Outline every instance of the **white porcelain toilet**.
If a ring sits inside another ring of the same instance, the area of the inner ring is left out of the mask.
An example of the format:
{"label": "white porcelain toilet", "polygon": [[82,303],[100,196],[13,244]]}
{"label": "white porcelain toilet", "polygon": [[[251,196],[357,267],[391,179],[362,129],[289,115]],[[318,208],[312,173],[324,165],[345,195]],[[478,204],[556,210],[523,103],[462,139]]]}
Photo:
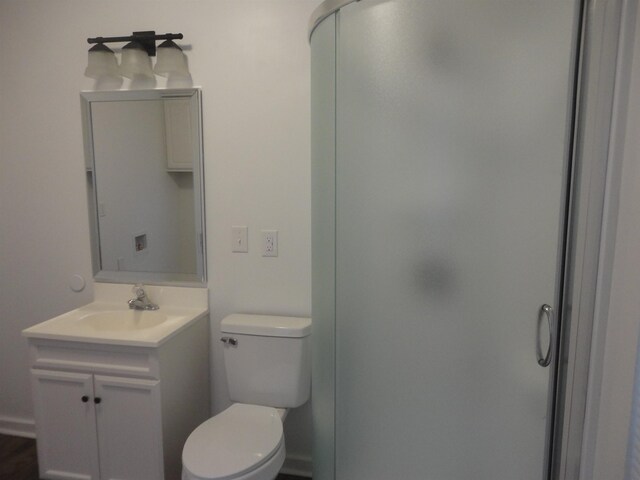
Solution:
{"label": "white porcelain toilet", "polygon": [[310,344],[311,322],[310,318],[238,314],[234,314],[224,318],[220,325],[223,335],[225,368],[231,401],[236,402],[224,411],[204,422],[193,431],[186,441],[182,456],[182,480],[274,480],[284,462],[286,452],[283,431],[283,422],[289,408],[301,406],[308,400],[310,393]]}

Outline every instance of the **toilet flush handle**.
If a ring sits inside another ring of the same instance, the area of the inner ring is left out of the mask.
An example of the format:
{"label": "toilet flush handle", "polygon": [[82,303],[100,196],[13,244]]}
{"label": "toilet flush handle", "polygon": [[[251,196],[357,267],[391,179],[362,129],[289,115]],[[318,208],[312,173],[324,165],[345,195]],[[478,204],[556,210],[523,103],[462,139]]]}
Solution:
{"label": "toilet flush handle", "polygon": [[223,337],[219,340],[226,345],[236,346],[238,345],[238,341],[236,338],[230,337]]}

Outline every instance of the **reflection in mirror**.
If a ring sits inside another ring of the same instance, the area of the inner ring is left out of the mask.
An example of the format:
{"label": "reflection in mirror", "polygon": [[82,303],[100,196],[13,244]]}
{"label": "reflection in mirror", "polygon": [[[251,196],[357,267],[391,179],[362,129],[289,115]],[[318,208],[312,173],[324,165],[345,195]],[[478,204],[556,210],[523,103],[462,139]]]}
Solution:
{"label": "reflection in mirror", "polygon": [[196,284],[206,282],[204,240],[200,91],[195,89],[138,91],[81,92],[82,105],[94,276],[97,281]]}

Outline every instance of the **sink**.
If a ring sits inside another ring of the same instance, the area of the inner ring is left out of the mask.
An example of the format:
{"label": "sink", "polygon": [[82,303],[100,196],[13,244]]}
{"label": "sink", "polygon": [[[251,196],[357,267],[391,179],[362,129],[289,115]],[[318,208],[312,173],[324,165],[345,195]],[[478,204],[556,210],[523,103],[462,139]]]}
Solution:
{"label": "sink", "polygon": [[129,309],[128,300],[132,298],[132,285],[95,283],[93,301],[22,330],[27,341],[35,411],[40,471],[43,477],[96,479],[102,475],[106,478],[147,479],[179,479],[182,446],[188,433],[210,416],[208,289],[200,287],[148,286],[145,290],[160,309],[155,311]]}
{"label": "sink", "polygon": [[98,302],[93,302],[84,306],[24,330],[23,335],[29,338],[39,338],[114,344],[146,346],[158,346],[181,330],[207,313],[206,307],[197,308],[180,306],[162,306],[158,311],[142,310],[132,310],[126,305]]}
{"label": "sink", "polygon": [[145,288],[151,300],[160,305],[160,310],[130,310],[127,301],[131,296],[132,285],[94,283],[95,301],[33,326],[23,331],[23,335],[27,338],[135,346],[156,347],[208,314],[208,292],[206,288],[195,288],[164,286],[149,286]]}
{"label": "sink", "polygon": [[130,310],[126,311],[107,311],[88,314],[78,319],[78,323],[100,331],[132,331],[153,328],[165,322],[169,318],[165,314],[155,311]]}

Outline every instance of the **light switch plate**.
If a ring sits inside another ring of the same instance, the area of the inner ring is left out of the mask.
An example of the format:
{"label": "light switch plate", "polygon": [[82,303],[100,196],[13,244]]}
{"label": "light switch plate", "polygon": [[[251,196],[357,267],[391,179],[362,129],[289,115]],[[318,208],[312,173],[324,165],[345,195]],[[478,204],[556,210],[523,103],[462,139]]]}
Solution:
{"label": "light switch plate", "polygon": [[248,226],[232,226],[232,252],[241,253],[248,253]]}

